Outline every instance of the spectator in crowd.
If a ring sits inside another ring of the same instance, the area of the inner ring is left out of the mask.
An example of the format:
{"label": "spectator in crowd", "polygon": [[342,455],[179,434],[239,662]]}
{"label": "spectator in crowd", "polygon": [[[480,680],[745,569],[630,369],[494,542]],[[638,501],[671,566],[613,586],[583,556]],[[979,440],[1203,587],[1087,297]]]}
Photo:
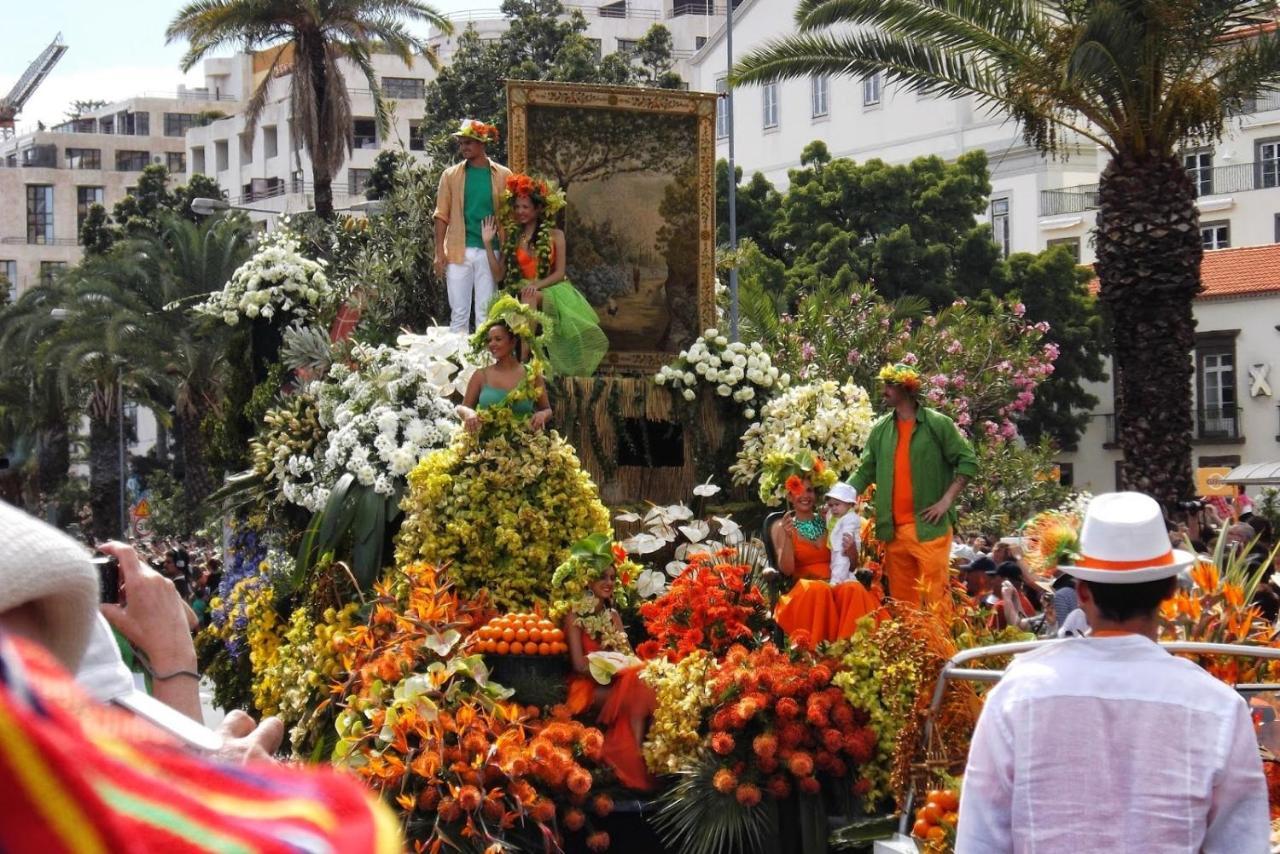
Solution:
{"label": "spectator in crowd", "polygon": [[[1170,549],[1159,506],[1151,498],[1134,492],[1095,496],[1088,508],[1080,536],[1080,556],[1062,570],[1076,577],[1078,600],[1093,630],[1089,637],[1068,639],[1016,657],[986,699],[971,743],[957,826],[956,854],[1115,852],[1268,852],[1270,829],[1267,789],[1248,705],[1234,690],[1191,662],[1171,656],[1157,645],[1158,605],[1175,591],[1175,576],[1195,559],[1190,552]],[[1089,779],[1065,786],[1061,774],[1064,758]],[[1069,745],[1069,754],[1045,746]]]}
{"label": "spectator in crowd", "polygon": [[966,592],[975,602],[982,603],[990,589],[990,580],[995,569],[995,564],[989,556],[979,555],[962,570],[962,577]]}

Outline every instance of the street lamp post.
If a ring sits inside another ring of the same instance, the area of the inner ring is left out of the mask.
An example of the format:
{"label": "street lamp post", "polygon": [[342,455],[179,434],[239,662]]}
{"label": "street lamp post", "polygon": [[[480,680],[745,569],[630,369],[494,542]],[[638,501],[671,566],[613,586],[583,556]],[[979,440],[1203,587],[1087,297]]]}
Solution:
{"label": "street lamp post", "polygon": [[[728,141],[728,218],[730,265],[729,270],[730,326],[731,340],[736,342],[739,338],[739,286],[736,254],[737,244],[736,200],[736,177],[734,131],[734,101],[733,88],[730,84],[726,89],[726,126]],[[727,69],[731,75],[733,67],[733,32],[734,0],[726,0],[726,35]]]}

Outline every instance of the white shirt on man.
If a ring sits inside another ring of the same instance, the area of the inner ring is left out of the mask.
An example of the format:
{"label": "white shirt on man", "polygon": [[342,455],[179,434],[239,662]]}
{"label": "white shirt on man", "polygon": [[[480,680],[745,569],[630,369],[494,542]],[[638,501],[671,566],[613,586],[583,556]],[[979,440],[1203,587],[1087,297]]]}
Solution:
{"label": "white shirt on man", "polygon": [[1170,655],[1146,637],[1127,635],[1071,639],[1016,657],[997,686],[988,695],[973,738],[963,783],[956,854],[1077,854],[1083,852],[1162,854],[1262,854],[1269,850],[1269,818],[1266,785],[1251,717],[1242,697],[1194,664]]}

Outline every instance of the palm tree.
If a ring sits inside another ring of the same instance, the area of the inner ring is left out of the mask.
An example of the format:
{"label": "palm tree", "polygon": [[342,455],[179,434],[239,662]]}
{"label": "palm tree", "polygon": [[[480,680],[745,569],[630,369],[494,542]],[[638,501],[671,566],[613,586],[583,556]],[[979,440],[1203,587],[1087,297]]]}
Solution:
{"label": "palm tree", "polygon": [[195,0],[180,10],[166,31],[167,42],[186,38],[190,46],[181,63],[185,72],[214,50],[234,43],[249,51],[277,45],[270,67],[245,107],[249,134],[253,133],[276,73],[291,69],[290,110],[294,125],[311,160],[316,213],[327,220],[333,216],[332,179],[352,147],[351,105],[339,66],[339,60],[348,59],[358,67],[366,79],[374,101],[375,117],[383,134],[388,132],[389,115],[371,59],[374,52],[389,52],[409,64],[417,53],[434,66],[436,61],[425,42],[409,33],[402,21],[425,22],[448,34],[453,30],[447,18],[418,0]]}
{"label": "palm tree", "polygon": [[1195,189],[1176,152],[1187,142],[1218,139],[1227,119],[1261,91],[1280,87],[1280,37],[1275,30],[1275,2],[1257,0],[801,0],[795,14],[798,32],[750,52],[734,70],[735,85],[814,75],[885,75],[887,80],[926,96],[973,97],[980,105],[1017,120],[1028,143],[1049,154],[1066,151],[1085,139],[1103,147],[1111,157],[1100,179],[1095,251],[1102,298],[1112,314],[1118,440],[1124,455],[1122,482],[1168,503],[1191,495],[1191,352],[1195,344],[1192,302],[1200,287],[1201,247]]}
{"label": "palm tree", "polygon": [[149,360],[168,381],[183,470],[183,481],[187,500],[193,504],[201,502],[213,491],[215,479],[209,470],[201,424],[205,417],[221,407],[226,376],[226,327],[194,320],[189,310],[193,301],[221,288],[250,254],[250,225],[241,217],[224,217],[196,224],[176,216],[163,219],[160,231],[121,247],[121,254],[138,266],[145,278],[118,306],[109,323],[109,334],[116,350],[138,360]]}
{"label": "palm tree", "polygon": [[76,298],[96,301],[103,320],[104,343],[115,356],[161,380],[154,389],[161,394],[165,411],[172,407],[183,467],[183,480],[187,501],[198,505],[213,489],[213,480],[206,461],[201,421],[220,406],[225,378],[225,327],[196,322],[189,311],[192,301],[222,287],[249,255],[250,226],[242,217],[223,217],[196,223],[174,216],[162,217],[158,231],[117,245],[109,255],[86,263],[75,290]]}
{"label": "palm tree", "polygon": [[[6,307],[0,314],[0,443],[34,448],[35,489],[38,499],[50,503],[67,479],[70,462],[72,409],[57,383],[57,371],[45,360],[43,343],[58,329],[58,321],[49,312],[60,304],[61,292],[56,286],[42,285],[27,289],[15,304]],[[61,522],[61,508],[54,507],[51,518]]]}

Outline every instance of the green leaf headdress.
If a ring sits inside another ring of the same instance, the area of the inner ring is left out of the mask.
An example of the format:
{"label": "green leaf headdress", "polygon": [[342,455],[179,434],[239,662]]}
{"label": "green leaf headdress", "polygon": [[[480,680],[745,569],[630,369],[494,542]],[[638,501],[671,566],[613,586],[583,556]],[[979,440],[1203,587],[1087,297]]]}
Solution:
{"label": "green leaf headdress", "polygon": [[821,458],[806,450],[795,454],[774,453],[767,455],[763,463],[759,492],[761,500],[768,505],[775,505],[781,502],[786,495],[795,495],[803,490],[803,484],[806,480],[819,490],[824,490],[835,484],[838,479],[837,473],[827,467]]}
{"label": "green leaf headdress", "polygon": [[[474,352],[481,353],[486,349],[488,331],[495,325],[503,324],[519,339],[529,345],[535,357],[542,363],[546,363],[544,339],[550,328],[552,322],[548,316],[510,295],[502,295],[491,303],[486,321],[479,327],[471,339],[471,345]],[[539,325],[542,331],[538,333]]]}
{"label": "green leaf headdress", "polygon": [[587,593],[590,585],[600,579],[608,568],[614,567],[618,576],[613,601],[621,608],[624,604],[631,585],[638,576],[641,568],[629,560],[626,551],[606,533],[595,533],[575,543],[571,548],[569,557],[555,570],[552,580],[554,602],[551,609],[552,619],[558,619]]}

